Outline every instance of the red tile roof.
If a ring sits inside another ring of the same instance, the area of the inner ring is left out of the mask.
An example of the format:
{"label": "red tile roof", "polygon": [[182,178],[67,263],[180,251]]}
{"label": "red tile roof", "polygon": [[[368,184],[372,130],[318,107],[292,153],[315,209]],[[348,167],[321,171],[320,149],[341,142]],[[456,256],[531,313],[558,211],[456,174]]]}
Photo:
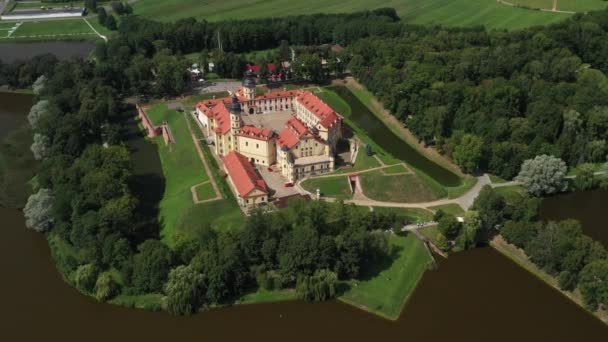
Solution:
{"label": "red tile roof", "polygon": [[308,129],[300,120],[295,117],[292,117],[287,121],[286,126],[280,133],[278,139],[278,144],[282,147],[293,148],[302,138],[311,133]]}
{"label": "red tile roof", "polygon": [[217,133],[224,134],[228,132],[231,128],[230,115],[229,111],[223,101],[221,104],[216,106],[212,109],[212,113],[216,121],[216,127],[215,132]]}
{"label": "red tile roof", "polygon": [[319,119],[319,123],[326,128],[330,128],[332,127],[343,118],[338,114],[328,105],[315,95],[308,91],[304,91],[299,94],[296,98],[296,100],[315,115]]}
{"label": "red tile roof", "polygon": [[270,140],[273,136],[273,132],[269,129],[262,128],[258,128],[253,126],[243,126],[237,135],[240,136],[256,139],[266,141]]}
{"label": "red tile roof", "polygon": [[268,194],[268,186],[256,169],[247,159],[247,158],[238,152],[232,151],[223,158],[224,164],[231,179],[240,197],[244,198],[256,189]]}
{"label": "red tile roof", "polygon": [[[254,65],[248,64],[246,65],[247,71],[250,71],[257,75],[259,73],[260,67],[259,65]],[[275,64],[267,64],[267,69],[271,74],[275,69],[276,68]]]}

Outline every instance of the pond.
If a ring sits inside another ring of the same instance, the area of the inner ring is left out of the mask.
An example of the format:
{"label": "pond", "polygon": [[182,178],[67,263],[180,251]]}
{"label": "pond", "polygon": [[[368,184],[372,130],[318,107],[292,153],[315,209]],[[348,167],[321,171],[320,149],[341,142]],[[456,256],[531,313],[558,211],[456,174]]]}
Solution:
{"label": "pond", "polygon": [[419,152],[413,147],[395,134],[377,117],[347,88],[343,86],[330,87],[335,92],[349,104],[352,110],[351,119],[368,134],[371,139],[372,139],[386,151],[395,157],[404,161],[412,166],[428,175],[444,186],[455,186],[459,185],[461,181],[457,175],[427,158]]}
{"label": "pond", "polygon": [[541,217],[546,221],[552,220],[557,221],[572,218],[579,220],[583,226],[584,232],[592,238],[601,242],[608,247],[608,221],[606,218],[606,209],[608,209],[608,190],[598,190],[583,191],[568,193],[545,198],[541,206]]}
{"label": "pond", "polygon": [[54,41],[52,42],[30,42],[8,43],[0,43],[0,59],[4,62],[11,62],[20,59],[25,60],[37,55],[50,53],[55,55],[60,60],[68,59],[73,57],[86,58],[92,52],[95,47],[95,43],[91,42],[70,42]]}

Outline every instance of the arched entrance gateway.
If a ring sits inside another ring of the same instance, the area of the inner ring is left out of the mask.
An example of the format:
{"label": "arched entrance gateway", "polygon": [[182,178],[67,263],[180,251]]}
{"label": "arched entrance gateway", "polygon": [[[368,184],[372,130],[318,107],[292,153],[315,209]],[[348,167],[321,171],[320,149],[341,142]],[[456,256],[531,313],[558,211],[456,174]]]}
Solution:
{"label": "arched entrance gateway", "polygon": [[255,109],[252,107],[250,107],[248,112],[250,113],[248,114],[254,114],[255,113]]}

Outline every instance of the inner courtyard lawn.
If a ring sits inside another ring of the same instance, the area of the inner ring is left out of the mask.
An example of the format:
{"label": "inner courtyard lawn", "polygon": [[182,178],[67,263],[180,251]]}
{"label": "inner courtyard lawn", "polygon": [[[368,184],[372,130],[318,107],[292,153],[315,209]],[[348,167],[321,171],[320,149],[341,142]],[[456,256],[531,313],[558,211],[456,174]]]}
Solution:
{"label": "inner courtyard lawn", "polygon": [[348,199],[352,198],[352,194],[347,176],[338,176],[336,177],[330,177],[312,178],[308,179],[301,183],[301,186],[308,191],[316,195],[316,190],[319,188],[322,196],[338,198],[339,199]]}
{"label": "inner courtyard lawn", "polygon": [[[194,204],[191,191],[192,186],[209,180],[191,137],[184,114],[168,109],[166,104],[159,104],[151,108],[149,112],[155,122],[167,122],[176,141],[174,144],[165,145],[161,136],[154,139],[157,144],[166,183],[163,197],[159,205],[161,229],[161,238],[171,246],[177,237],[182,238],[186,237],[202,226],[208,224],[217,229],[227,229],[240,226],[244,222],[244,218],[236,202],[223,190],[224,199],[198,204]],[[209,166],[217,168],[216,163]]]}
{"label": "inner courtyard lawn", "polygon": [[429,182],[417,173],[413,173],[401,175],[386,175],[380,170],[359,174],[363,192],[368,198],[379,201],[410,203],[433,201],[447,196],[447,191],[443,188],[433,182]]}
{"label": "inner courtyard lawn", "polygon": [[406,302],[415,289],[424,272],[433,261],[431,256],[422,243],[412,233],[406,236],[390,235],[389,244],[392,250],[390,258],[369,264],[362,272],[361,281],[349,281],[347,290],[339,296],[339,300],[389,319],[394,320],[398,318]]}

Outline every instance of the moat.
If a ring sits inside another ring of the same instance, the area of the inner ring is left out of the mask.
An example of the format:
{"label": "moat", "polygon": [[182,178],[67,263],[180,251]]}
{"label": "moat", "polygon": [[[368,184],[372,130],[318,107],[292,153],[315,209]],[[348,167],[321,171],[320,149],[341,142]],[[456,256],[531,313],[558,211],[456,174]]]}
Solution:
{"label": "moat", "polygon": [[[483,248],[453,255],[447,260],[442,260],[437,270],[427,272],[397,321],[391,322],[336,301],[314,304],[297,301],[280,303],[248,305],[213,310],[189,317],[175,317],[163,312],[149,312],[103,304],[82,295],[65,283],[55,268],[44,236],[27,230],[21,213],[13,209],[0,208],[0,217],[3,223],[0,244],[0,255],[4,272],[2,286],[5,299],[1,312],[3,327],[0,331],[0,339],[8,341],[57,340],[74,341],[143,340],[147,341],[192,340],[227,341],[241,340],[256,341],[371,341],[381,337],[398,340],[407,335],[411,340],[441,341],[466,337],[467,341],[508,341],[521,340],[581,341],[600,340],[608,336],[608,327],[554,290],[491,248]],[[162,175],[153,176],[151,170],[158,170],[156,150],[143,139],[134,137],[131,146],[137,149],[136,164],[156,181],[162,179]],[[15,120],[15,114],[26,116],[30,100],[0,93],[2,127],[7,127],[8,120]],[[593,212],[579,209],[566,214],[582,221],[588,234],[598,239],[602,230],[600,201]],[[544,218],[558,218],[559,206],[544,206],[543,213]],[[580,199],[606,195],[606,191],[576,194]],[[551,198],[548,202],[569,199],[569,195]],[[9,133],[7,129],[0,132],[2,140]]]}

